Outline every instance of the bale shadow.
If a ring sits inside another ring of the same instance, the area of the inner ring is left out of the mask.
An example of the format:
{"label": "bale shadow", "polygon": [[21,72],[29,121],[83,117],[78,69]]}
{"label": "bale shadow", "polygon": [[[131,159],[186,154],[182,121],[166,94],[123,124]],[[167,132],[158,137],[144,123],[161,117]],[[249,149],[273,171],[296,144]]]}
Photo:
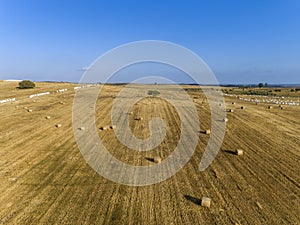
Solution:
{"label": "bale shadow", "polygon": [[154,159],[149,157],[145,157],[145,159],[151,162],[154,162]]}
{"label": "bale shadow", "polygon": [[224,152],[230,154],[236,155],[236,153],[234,151],[230,150],[221,150]]}
{"label": "bale shadow", "polygon": [[192,196],[188,195],[184,195],[185,198],[189,201],[197,205],[201,205],[201,200]]}

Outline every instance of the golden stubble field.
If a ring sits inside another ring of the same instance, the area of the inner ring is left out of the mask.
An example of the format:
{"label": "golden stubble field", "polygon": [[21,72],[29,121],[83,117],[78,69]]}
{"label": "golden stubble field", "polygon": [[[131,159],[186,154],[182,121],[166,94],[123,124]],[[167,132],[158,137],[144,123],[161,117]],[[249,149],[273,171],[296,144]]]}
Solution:
{"label": "golden stubble field", "polygon": [[[300,106],[285,106],[282,111],[276,104],[269,110],[269,104],[240,101],[236,96],[225,96],[227,110],[231,109],[235,112],[228,112],[226,133],[222,147],[213,163],[203,173],[197,169],[209,137],[208,134],[198,133],[199,141],[194,155],[185,167],[168,180],[154,185],[139,187],[124,186],[110,181],[98,175],[84,160],[75,142],[72,125],[72,106],[75,93],[73,89],[76,85],[67,83],[38,83],[34,90],[17,90],[15,82],[0,82],[0,99],[16,97],[17,102],[0,104],[0,224],[218,224],[300,224],[300,177],[299,173],[300,165]],[[154,165],[149,158],[159,155],[164,159],[172,152],[178,142],[180,134],[180,120],[174,108],[167,102],[156,97],[144,99],[133,107],[133,114],[130,118],[130,126],[134,134],[139,138],[146,139],[149,135],[148,122],[152,116],[158,116],[164,119],[168,127],[166,137],[160,146],[148,152],[137,152],[126,148],[116,138],[113,130],[102,131],[97,129],[101,140],[113,156],[127,163],[137,165]],[[97,127],[112,125],[110,114],[115,95],[121,90],[122,86],[107,85],[98,99],[95,110]],[[202,130],[210,129],[210,110],[202,92],[195,91],[194,87],[186,86],[197,108]],[[203,196],[212,198],[211,208],[202,207],[198,204]],[[29,95],[49,91],[53,94],[29,99]],[[232,154],[228,151],[240,148],[244,150],[244,155],[240,156]],[[63,88],[69,89],[60,93],[52,93]],[[143,118],[142,122],[134,119],[139,116]],[[57,123],[63,126],[57,128]]]}

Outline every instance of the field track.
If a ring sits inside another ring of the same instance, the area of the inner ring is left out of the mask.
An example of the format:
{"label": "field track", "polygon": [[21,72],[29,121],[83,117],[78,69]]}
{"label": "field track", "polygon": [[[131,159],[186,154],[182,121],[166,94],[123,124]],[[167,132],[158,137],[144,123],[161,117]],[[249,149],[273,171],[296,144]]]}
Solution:
{"label": "field track", "polygon": [[[15,84],[0,83],[1,99],[13,97],[22,99],[12,103],[0,104],[0,224],[184,224],[300,224],[300,111],[300,106],[286,106],[282,111],[277,105],[272,109],[267,109],[268,104],[258,104],[242,101],[235,97],[225,96],[227,109],[235,109],[227,114],[228,122],[224,141],[221,149],[213,163],[203,172],[198,171],[198,166],[210,135],[199,133],[199,141],[195,153],[186,166],[175,175],[166,181],[153,185],[141,187],[131,187],[114,183],[98,175],[84,160],[75,142],[72,125],[72,108],[74,96],[73,84],[59,84],[43,83],[33,90],[15,90]],[[174,108],[167,102],[158,98],[146,98],[133,107],[133,114],[130,118],[130,126],[136,137],[143,139],[149,137],[148,121],[153,117],[158,116],[164,119],[168,127],[166,137],[160,146],[148,152],[139,152],[128,149],[117,140],[113,130],[102,131],[98,129],[99,137],[113,156],[129,164],[138,165],[153,165],[154,163],[147,159],[159,155],[164,159],[173,151],[179,140],[180,132],[180,119]],[[114,98],[123,86],[107,85],[98,99],[95,109],[97,127],[112,125],[110,113]],[[197,106],[202,130],[210,129],[210,111],[202,92],[188,91]],[[199,202],[203,196],[212,198],[211,208],[200,207]],[[50,91],[54,94],[28,99],[28,94]],[[230,151],[239,148],[244,150],[244,156],[233,155]],[[54,93],[59,88],[68,88],[66,92]],[[144,117],[142,121],[134,120],[138,116]],[[59,129],[56,124],[63,124]],[[245,109],[239,109],[243,105]],[[230,104],[235,101],[235,105]]]}

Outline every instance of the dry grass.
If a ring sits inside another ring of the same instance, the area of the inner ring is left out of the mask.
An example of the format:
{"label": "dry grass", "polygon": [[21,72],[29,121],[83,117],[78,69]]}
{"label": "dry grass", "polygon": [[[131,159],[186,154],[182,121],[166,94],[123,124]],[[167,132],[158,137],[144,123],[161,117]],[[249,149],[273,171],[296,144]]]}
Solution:
{"label": "dry grass", "polygon": [[[72,105],[74,92],[70,91],[42,97],[34,103],[27,97],[37,90],[27,90],[20,92],[12,86],[8,87],[1,83],[1,94],[5,98],[26,96],[22,100],[13,104],[1,105],[0,116],[0,156],[0,224],[235,224],[300,224],[299,213],[300,189],[299,185],[300,107],[285,106],[285,110],[266,110],[267,104],[255,104],[238,100],[235,96],[225,98],[227,106],[232,106],[232,102],[246,106],[247,110],[238,110],[229,115],[230,123],[226,124],[227,130],[221,149],[243,149],[246,154],[239,158],[232,153],[220,151],[212,164],[203,172],[199,172],[198,165],[211,135],[199,135],[199,142],[191,159],[178,173],[167,180],[154,185],[139,187],[124,186],[110,181],[94,172],[83,158],[75,142],[72,126]],[[114,132],[99,132],[99,137],[112,155],[128,164],[143,166],[159,166],[145,157],[159,156],[164,160],[172,153],[180,138],[180,119],[175,110],[169,103],[158,98],[153,98],[150,105],[140,104],[133,107],[132,113],[144,117],[143,123],[134,120],[136,116],[129,116],[130,129],[137,138],[146,139],[151,135],[148,124],[152,117],[162,117],[167,125],[167,135],[159,147],[147,152],[141,152],[129,149],[116,139]],[[112,124],[110,114],[113,98],[99,98],[95,110],[96,127]],[[204,108],[197,106],[201,127],[210,128],[211,114],[207,101],[203,101]],[[36,84],[41,92],[67,88],[71,90],[72,84],[46,84]],[[121,87],[111,85],[103,90],[103,95],[108,96],[117,95]],[[209,208],[200,206],[201,196],[210,196],[212,203]],[[199,91],[187,91],[202,100],[205,96]],[[33,113],[24,113],[23,106],[33,110]],[[62,129],[56,129],[55,124],[63,124]],[[51,115],[51,120],[45,121],[46,115]],[[189,149],[189,143],[185,143],[184,148]],[[183,86],[192,90],[195,86]],[[63,100],[65,105],[57,104]],[[152,108],[152,102],[157,103]]]}

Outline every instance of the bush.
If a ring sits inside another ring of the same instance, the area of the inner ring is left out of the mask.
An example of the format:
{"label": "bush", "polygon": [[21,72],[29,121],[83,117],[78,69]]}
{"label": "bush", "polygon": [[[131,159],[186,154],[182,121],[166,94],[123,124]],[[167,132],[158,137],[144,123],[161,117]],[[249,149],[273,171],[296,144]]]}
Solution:
{"label": "bush", "polygon": [[149,95],[155,96],[160,94],[160,92],[156,90],[149,90],[148,92],[148,96]]}
{"label": "bush", "polygon": [[20,82],[19,83],[19,88],[21,89],[25,89],[34,88],[35,87],[35,83],[29,80],[24,80]]}

